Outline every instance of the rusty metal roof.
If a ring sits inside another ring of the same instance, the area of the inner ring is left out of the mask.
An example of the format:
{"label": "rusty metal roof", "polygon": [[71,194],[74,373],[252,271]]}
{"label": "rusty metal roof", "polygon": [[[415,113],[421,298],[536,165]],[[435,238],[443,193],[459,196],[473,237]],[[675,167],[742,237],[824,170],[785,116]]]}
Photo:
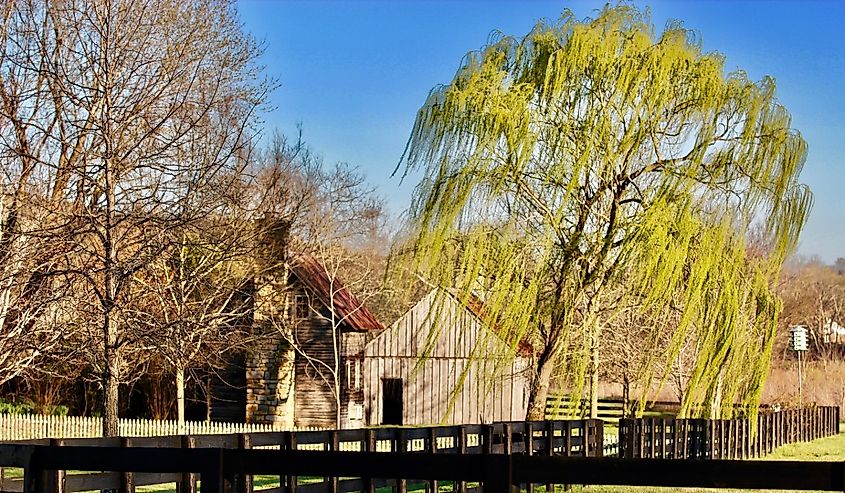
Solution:
{"label": "rusty metal roof", "polygon": [[314,296],[352,329],[358,331],[371,331],[384,329],[384,327],[361,301],[345,286],[339,278],[332,279],[324,265],[311,255],[299,253],[291,255],[290,265],[291,271],[308,289]]}

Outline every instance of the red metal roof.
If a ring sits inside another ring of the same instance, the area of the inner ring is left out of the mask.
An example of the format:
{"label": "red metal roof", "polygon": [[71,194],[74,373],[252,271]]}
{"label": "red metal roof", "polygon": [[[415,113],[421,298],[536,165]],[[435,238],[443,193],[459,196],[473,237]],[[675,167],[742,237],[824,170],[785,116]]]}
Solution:
{"label": "red metal roof", "polygon": [[378,321],[369,309],[350,292],[338,278],[332,279],[324,265],[311,255],[307,254],[293,254],[291,258],[290,265],[292,273],[329,309],[334,311],[335,315],[342,320],[353,330],[362,331],[383,330],[384,326]]}

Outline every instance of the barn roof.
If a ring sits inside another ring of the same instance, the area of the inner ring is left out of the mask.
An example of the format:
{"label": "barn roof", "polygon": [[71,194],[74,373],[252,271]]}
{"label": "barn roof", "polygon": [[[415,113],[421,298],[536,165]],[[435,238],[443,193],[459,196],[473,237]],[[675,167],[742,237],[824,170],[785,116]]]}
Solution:
{"label": "barn roof", "polygon": [[[468,297],[461,296],[453,290],[448,290],[449,294],[454,298],[456,302],[463,306],[480,320],[486,326],[493,330],[499,337],[505,340],[507,335],[504,331],[500,324],[496,323],[486,307],[483,301],[475,295],[471,293]],[[533,347],[525,338],[518,340],[516,349],[519,355],[524,356],[529,356],[533,354]],[[507,344],[513,342],[506,340]]]}
{"label": "barn roof", "polygon": [[291,258],[290,265],[291,271],[321,303],[331,310],[352,329],[358,331],[372,331],[385,329],[384,327],[364,304],[337,278],[331,279],[324,265],[311,255],[307,254],[293,254]]}

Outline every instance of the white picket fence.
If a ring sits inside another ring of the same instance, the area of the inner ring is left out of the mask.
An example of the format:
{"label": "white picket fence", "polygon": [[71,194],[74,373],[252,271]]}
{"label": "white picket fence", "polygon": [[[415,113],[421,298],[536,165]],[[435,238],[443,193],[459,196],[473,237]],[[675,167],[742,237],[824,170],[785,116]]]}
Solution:
{"label": "white picket fence", "polygon": [[[91,438],[102,437],[102,418],[97,417],[0,414],[0,441],[21,440],[45,438]],[[181,428],[176,420],[122,419],[119,422],[119,432],[121,436],[132,437],[162,436],[186,434],[193,435],[244,433],[279,431],[314,431],[322,428],[284,428],[268,424],[256,424],[188,421]]]}

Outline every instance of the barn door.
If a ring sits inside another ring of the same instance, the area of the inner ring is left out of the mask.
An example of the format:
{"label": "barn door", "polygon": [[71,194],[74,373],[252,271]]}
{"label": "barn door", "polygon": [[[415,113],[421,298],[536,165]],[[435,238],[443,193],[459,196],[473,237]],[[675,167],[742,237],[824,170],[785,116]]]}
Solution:
{"label": "barn door", "polygon": [[403,425],[403,380],[399,378],[383,378],[382,383],[383,394],[382,403],[382,419],[381,424],[386,425]]}

